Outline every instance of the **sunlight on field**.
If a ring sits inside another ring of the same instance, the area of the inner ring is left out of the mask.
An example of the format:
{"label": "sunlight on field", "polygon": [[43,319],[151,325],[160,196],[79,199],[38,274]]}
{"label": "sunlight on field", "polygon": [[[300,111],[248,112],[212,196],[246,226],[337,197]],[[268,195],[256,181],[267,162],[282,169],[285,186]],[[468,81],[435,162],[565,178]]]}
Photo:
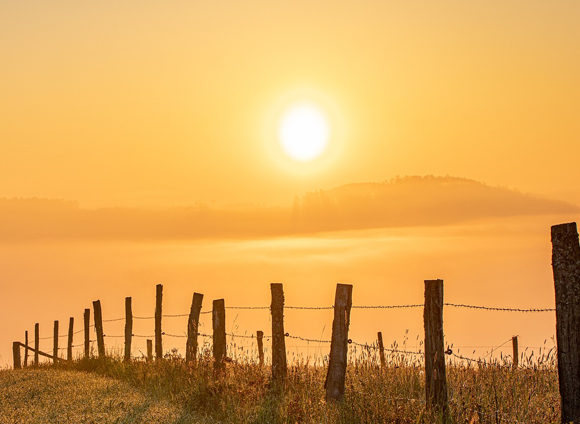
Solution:
{"label": "sunlight on field", "polygon": [[174,423],[179,416],[175,407],[164,400],[154,400],[140,393],[138,389],[130,386],[127,383],[84,372],[49,369],[31,369],[24,372],[0,371],[0,422],[5,423],[105,423],[134,422],[155,424],[160,423]]}

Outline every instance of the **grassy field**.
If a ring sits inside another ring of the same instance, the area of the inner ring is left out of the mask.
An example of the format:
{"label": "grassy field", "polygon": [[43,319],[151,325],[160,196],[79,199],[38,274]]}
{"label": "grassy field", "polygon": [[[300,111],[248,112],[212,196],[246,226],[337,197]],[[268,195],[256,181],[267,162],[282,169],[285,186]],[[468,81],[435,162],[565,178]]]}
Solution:
{"label": "grassy field", "polygon": [[[174,352],[158,363],[134,362],[126,365],[116,358],[81,360],[55,367],[45,366],[16,371],[0,371],[0,423],[322,423],[432,423],[440,420],[426,411],[422,363],[396,355],[390,356],[386,369],[380,369],[374,355],[364,351],[352,356],[348,369],[345,398],[342,402],[327,404],[324,400],[324,382],[327,368],[303,360],[289,366],[286,386],[283,391],[270,385],[268,367],[261,368],[251,359],[239,359],[227,364],[225,371],[216,374],[210,352],[204,351],[196,364],[186,365],[181,357]],[[522,367],[516,370],[511,369],[507,360],[502,363],[465,365],[451,364],[447,367],[451,423],[550,423],[559,421],[559,400],[558,383],[554,354],[534,358],[525,358]]]}

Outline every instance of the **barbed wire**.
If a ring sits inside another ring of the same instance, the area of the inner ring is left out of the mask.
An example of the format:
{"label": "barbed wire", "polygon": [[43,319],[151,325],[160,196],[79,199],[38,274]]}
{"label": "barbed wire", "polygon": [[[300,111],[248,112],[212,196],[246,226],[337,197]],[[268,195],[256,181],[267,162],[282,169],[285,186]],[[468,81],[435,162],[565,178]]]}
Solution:
{"label": "barbed wire", "polygon": [[423,304],[405,304],[403,305],[367,305],[369,306],[363,305],[360,306],[354,305],[350,308],[354,309],[393,309],[414,308],[422,307],[425,305]]}
{"label": "barbed wire", "polygon": [[537,313],[538,312],[554,312],[556,308],[528,308],[530,309],[514,308],[493,307],[470,305],[464,304],[444,303],[444,306],[448,306],[460,308],[487,310],[493,311],[512,312]]}
{"label": "barbed wire", "polygon": [[104,322],[113,322],[118,321],[125,320],[125,317],[121,317],[123,318],[108,319],[104,320],[101,321]]}
{"label": "barbed wire", "polygon": [[252,310],[261,310],[270,309],[270,307],[266,306],[226,306],[225,309],[229,309]]}
{"label": "barbed wire", "polygon": [[288,333],[285,333],[285,337],[296,339],[308,342],[319,343],[331,343],[331,341],[330,340],[326,340],[310,339],[299,336],[293,336]]}

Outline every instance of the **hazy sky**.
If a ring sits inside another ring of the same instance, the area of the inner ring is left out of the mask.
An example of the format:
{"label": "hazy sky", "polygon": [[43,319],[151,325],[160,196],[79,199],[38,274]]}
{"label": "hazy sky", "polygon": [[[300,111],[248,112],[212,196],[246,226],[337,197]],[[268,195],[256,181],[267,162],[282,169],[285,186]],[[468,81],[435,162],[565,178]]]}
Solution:
{"label": "hazy sky", "polygon": [[[29,212],[16,201],[1,201],[16,214],[0,216],[0,327],[6,329],[0,341],[0,366],[10,362],[11,344],[40,321],[43,336],[49,337],[54,318],[64,327],[72,315],[80,326],[82,310],[102,298],[105,318],[123,317],[123,297],[135,296],[135,314],[152,314],[154,285],[164,283],[168,312],[187,313],[193,290],[204,292],[206,310],[215,298],[225,297],[227,305],[269,305],[269,282],[284,281],[289,304],[331,305],[336,282],[354,283],[354,304],[421,303],[424,279],[444,279],[446,301],[517,307],[554,307],[550,259],[550,225],[579,219],[577,207],[556,200],[580,205],[580,4],[579,0],[336,1],[221,1],[5,1],[0,2],[0,198],[41,197],[72,200],[73,213]],[[323,198],[322,192],[305,197],[307,190],[350,195],[333,189],[346,184],[389,180],[398,175],[447,175],[475,180],[461,195],[427,189],[378,198],[372,192],[361,208],[314,208],[317,222],[333,224],[325,217],[342,215],[344,225],[324,227],[335,233],[289,236],[295,196],[315,202]],[[554,333],[554,316],[486,316],[445,309],[446,339],[466,345],[495,345],[520,333],[522,346],[537,346]],[[299,164],[286,157],[279,148],[276,129],[285,107],[302,98],[315,102],[329,119],[331,139],[327,152],[313,162]],[[400,340],[407,328],[413,337],[422,334],[420,309],[413,315],[369,315],[353,314],[352,338],[370,342],[381,329],[387,341]],[[176,205],[194,205],[221,206],[215,240],[166,241],[187,226],[192,234],[204,223],[194,214],[179,214]],[[314,338],[328,335],[332,317],[288,314],[288,332]],[[269,325],[267,312],[256,319],[228,314],[228,331],[252,332]],[[231,223],[239,239],[226,232]],[[184,332],[183,324],[168,331]],[[533,200],[537,194],[554,200]],[[135,330],[150,335],[151,327]],[[131,231],[140,224],[147,232]]]}
{"label": "hazy sky", "polygon": [[[31,196],[77,199],[83,207],[190,204],[197,200],[225,203],[290,203],[295,195],[354,182],[383,181],[398,175],[454,175],[580,202],[578,159],[580,152],[580,3],[576,1],[338,1],[147,1],[114,1],[2,2],[0,8],[0,197]],[[319,103],[331,118],[333,137],[329,153],[318,162],[298,167],[276,153],[277,139],[272,129],[286,103],[306,96]]]}

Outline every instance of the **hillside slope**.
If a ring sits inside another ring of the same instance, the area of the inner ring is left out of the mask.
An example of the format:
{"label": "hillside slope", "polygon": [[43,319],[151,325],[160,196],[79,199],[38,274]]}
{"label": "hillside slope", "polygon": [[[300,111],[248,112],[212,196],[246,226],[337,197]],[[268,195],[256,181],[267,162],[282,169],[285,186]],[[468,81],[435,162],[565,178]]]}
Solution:
{"label": "hillside slope", "polygon": [[127,384],[105,377],[83,372],[48,369],[29,369],[18,371],[0,371],[0,423],[20,423],[24,424],[43,423],[127,423],[160,424],[201,422],[193,417],[183,415],[173,406],[166,402],[149,398]]}

